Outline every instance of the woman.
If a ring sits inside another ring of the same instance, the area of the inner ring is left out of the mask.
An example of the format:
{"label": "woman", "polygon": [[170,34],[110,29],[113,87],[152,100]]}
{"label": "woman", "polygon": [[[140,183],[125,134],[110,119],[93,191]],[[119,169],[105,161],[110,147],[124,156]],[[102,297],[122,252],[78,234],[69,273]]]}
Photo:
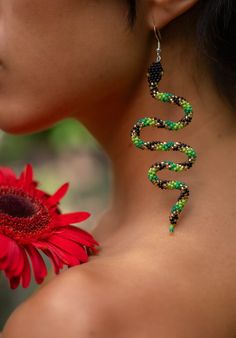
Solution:
{"label": "woman", "polygon": [[[89,1],[81,0],[2,0],[0,7],[1,60],[0,127],[7,132],[19,134],[45,129],[63,118],[70,117],[80,120],[99,141],[111,159],[114,172],[114,194],[110,209],[103,216],[92,232],[97,241],[101,243],[100,255],[90,257],[90,262],[65,271],[38,290],[34,295],[15,310],[5,325],[1,338],[32,338],[51,337],[84,338],[91,337],[144,338],[148,337],[167,338],[233,338],[236,334],[236,289],[236,227],[234,219],[235,191],[235,149],[236,145],[235,122],[235,53],[233,49],[235,34],[235,3],[231,0],[185,0],[181,1],[159,0],[118,1],[114,0]],[[161,177],[167,179],[180,179],[191,187],[191,197],[172,237],[168,232],[168,216],[170,207],[176,200],[177,194],[165,192],[149,183],[146,178],[147,170],[152,163],[166,159],[179,163],[180,157],[177,153],[160,154],[137,150],[130,140],[130,130],[137,120],[145,116],[155,116],[165,119],[178,120],[179,109],[152,99],[149,93],[146,75],[148,66],[154,61],[157,43],[153,27],[161,32],[162,63],[165,73],[160,85],[163,90],[185,97],[193,105],[195,114],[191,125],[175,134],[164,130],[148,128],[144,134],[146,140],[179,140],[194,147],[198,154],[198,160],[191,170],[173,175],[168,171],[162,171]]]}

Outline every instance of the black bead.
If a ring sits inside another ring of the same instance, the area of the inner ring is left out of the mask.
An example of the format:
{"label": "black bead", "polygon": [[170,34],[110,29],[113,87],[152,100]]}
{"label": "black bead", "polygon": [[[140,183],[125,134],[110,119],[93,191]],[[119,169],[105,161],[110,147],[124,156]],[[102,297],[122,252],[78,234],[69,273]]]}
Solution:
{"label": "black bead", "polygon": [[163,72],[163,70],[162,66],[160,62],[155,62],[151,64],[148,69],[148,81],[150,84],[153,83],[156,85],[161,80]]}

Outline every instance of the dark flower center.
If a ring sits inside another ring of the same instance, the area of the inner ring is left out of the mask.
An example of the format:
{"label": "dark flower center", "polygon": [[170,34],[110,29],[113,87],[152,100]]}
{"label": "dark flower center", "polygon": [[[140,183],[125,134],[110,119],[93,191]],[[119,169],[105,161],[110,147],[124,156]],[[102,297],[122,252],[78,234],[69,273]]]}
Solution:
{"label": "dark flower center", "polygon": [[27,243],[45,234],[47,234],[50,229],[51,216],[48,208],[41,196],[36,197],[37,190],[30,192],[25,191],[21,188],[16,187],[0,186],[0,233],[12,238],[20,243]]}
{"label": "dark flower center", "polygon": [[17,217],[22,218],[30,217],[35,213],[35,209],[33,205],[30,200],[25,197],[15,195],[8,194],[0,196],[0,212],[7,214],[13,217]]}

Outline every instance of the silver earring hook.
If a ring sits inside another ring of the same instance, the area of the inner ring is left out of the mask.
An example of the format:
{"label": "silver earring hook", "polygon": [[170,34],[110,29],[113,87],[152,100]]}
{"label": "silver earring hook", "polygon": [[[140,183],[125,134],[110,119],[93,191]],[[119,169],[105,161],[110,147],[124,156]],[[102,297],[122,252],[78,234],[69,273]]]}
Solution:
{"label": "silver earring hook", "polygon": [[160,62],[161,60],[161,36],[160,32],[156,27],[154,24],[154,33],[158,43],[157,50],[156,48],[157,57],[156,62]]}

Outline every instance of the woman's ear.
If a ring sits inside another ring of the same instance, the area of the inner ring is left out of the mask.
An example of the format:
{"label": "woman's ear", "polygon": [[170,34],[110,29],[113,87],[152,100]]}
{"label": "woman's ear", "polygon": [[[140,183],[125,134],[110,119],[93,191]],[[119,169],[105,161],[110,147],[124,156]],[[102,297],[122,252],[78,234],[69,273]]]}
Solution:
{"label": "woman's ear", "polygon": [[192,7],[199,1],[197,0],[149,0],[150,9],[149,13],[150,13],[148,20],[149,20],[148,24],[152,29],[154,24],[158,30],[159,29],[160,29],[166,25],[174,19],[190,9]]}

